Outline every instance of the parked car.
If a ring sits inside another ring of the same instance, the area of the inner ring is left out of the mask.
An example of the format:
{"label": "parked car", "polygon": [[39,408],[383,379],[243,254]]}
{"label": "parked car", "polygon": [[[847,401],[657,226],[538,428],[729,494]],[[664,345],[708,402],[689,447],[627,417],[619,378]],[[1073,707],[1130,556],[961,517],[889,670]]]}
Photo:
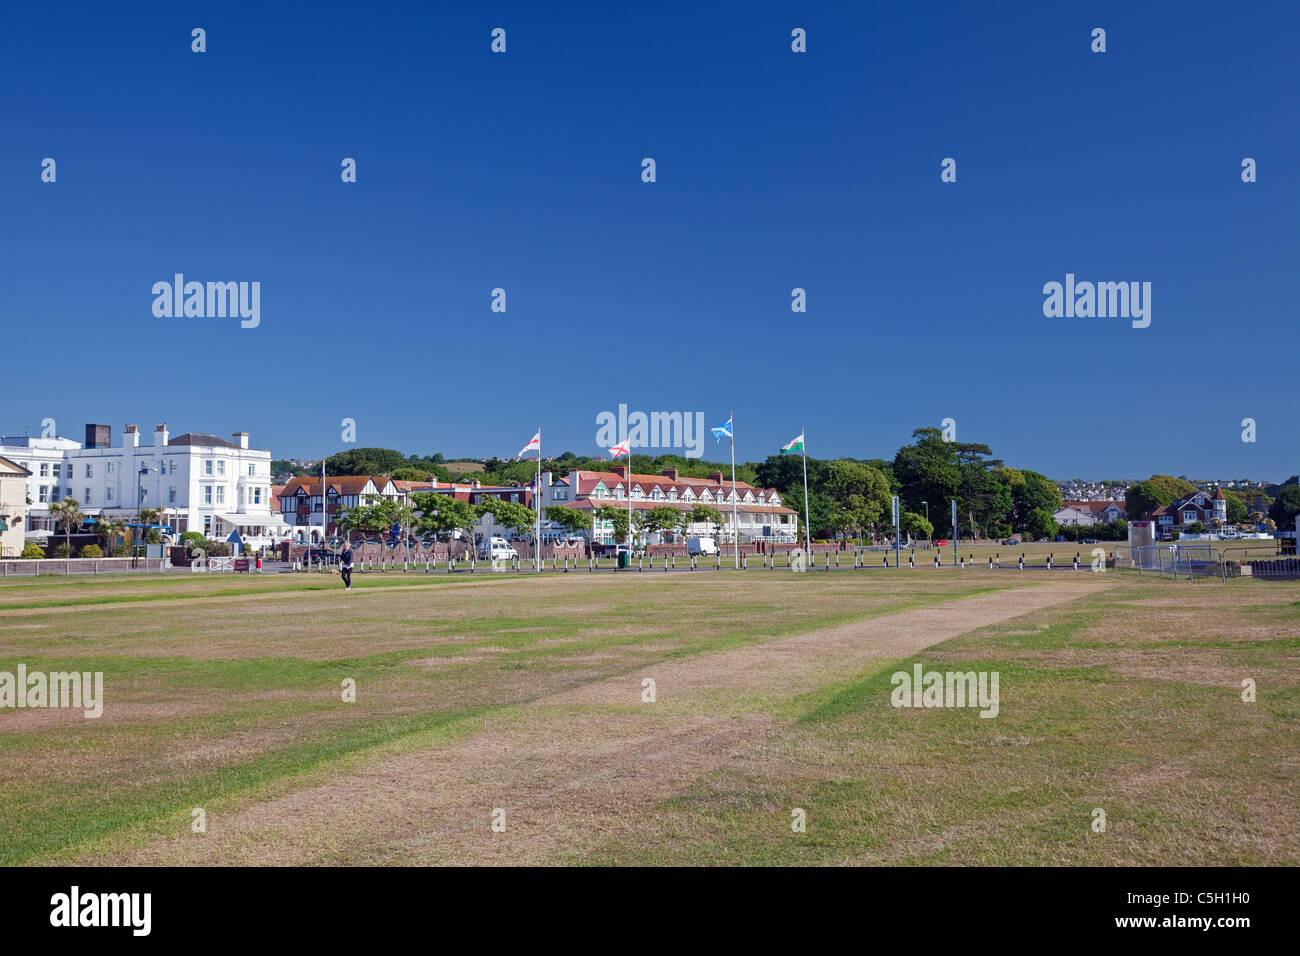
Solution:
{"label": "parked car", "polygon": [[305,563],[315,565],[319,564],[328,565],[339,563],[339,557],[338,553],[326,549],[318,548],[312,548],[305,553],[303,559]]}
{"label": "parked car", "polygon": [[494,536],[480,544],[479,557],[488,560],[511,560],[519,556],[516,550],[503,538]]}
{"label": "parked car", "polygon": [[713,538],[707,537],[690,537],[687,542],[688,555],[715,555],[719,552],[717,545]]}
{"label": "parked car", "polygon": [[1001,546],[1016,546],[1021,544],[1021,539],[1017,537],[1012,537],[1001,541]]}
{"label": "parked car", "polygon": [[1097,544],[1098,540],[1094,538],[1086,538],[1081,541],[1082,544]]}

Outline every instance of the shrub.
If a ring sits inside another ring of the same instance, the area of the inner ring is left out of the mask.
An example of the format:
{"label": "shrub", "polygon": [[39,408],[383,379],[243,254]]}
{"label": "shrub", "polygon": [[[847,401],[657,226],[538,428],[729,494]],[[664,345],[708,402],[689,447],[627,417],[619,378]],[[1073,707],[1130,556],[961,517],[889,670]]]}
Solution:
{"label": "shrub", "polygon": [[128,547],[123,543],[119,543],[114,545],[111,552],[111,557],[124,557],[128,556]]}
{"label": "shrub", "polygon": [[44,549],[39,545],[32,543],[25,545],[21,553],[21,558],[30,560],[37,559],[42,559],[46,557]]}
{"label": "shrub", "polygon": [[71,551],[70,543],[62,542],[57,545],[54,552],[55,556],[59,558],[69,558]]}
{"label": "shrub", "polygon": [[198,547],[203,547],[204,536],[201,532],[195,531],[188,531],[180,534],[178,539],[179,543],[189,548]]}
{"label": "shrub", "polygon": [[87,544],[80,549],[79,557],[84,558],[103,558],[103,553],[102,548],[96,544]]}

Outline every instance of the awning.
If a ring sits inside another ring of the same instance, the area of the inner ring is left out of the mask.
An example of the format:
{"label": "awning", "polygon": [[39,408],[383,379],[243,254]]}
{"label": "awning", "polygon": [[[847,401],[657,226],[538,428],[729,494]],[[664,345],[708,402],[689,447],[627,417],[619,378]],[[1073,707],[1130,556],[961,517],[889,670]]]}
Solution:
{"label": "awning", "polygon": [[219,516],[221,520],[238,527],[261,526],[272,526],[275,522],[274,517],[269,514],[262,516],[234,514],[224,514]]}

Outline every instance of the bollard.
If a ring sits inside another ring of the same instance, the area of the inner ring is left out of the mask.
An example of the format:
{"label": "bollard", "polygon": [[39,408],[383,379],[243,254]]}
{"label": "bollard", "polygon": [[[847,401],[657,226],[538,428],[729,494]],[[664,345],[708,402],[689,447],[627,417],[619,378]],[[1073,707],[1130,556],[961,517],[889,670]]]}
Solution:
{"label": "bollard", "polygon": [[1022,553],[1019,559],[1019,570],[1023,571],[1024,567],[1024,554]]}
{"label": "bollard", "polygon": [[888,568],[888,553],[886,552],[882,559],[882,567]]}
{"label": "bollard", "polygon": [[643,559],[640,555],[638,558],[638,570],[639,572],[643,571]]}
{"label": "bollard", "polygon": [[990,556],[988,566],[991,571],[993,568],[993,560],[992,556]]}
{"label": "bollard", "polygon": [[940,557],[938,553],[935,554],[934,564],[935,568],[940,568]]}
{"label": "bollard", "polygon": [[716,563],[716,567],[715,569],[720,571],[721,564],[720,551],[715,557]]}
{"label": "bollard", "polygon": [[569,570],[569,559],[567,555],[564,560],[564,567],[563,569],[566,574]]}
{"label": "bollard", "polygon": [[835,557],[835,565],[838,569],[839,565],[839,553],[837,550]]}
{"label": "bollard", "polygon": [[961,569],[964,569],[965,565],[965,557],[963,556],[960,560],[960,565],[959,565]]}
{"label": "bollard", "polygon": [[909,554],[909,568],[915,568],[915,556],[914,551]]}
{"label": "bollard", "polygon": [[452,573],[453,565],[453,559],[449,557],[447,564],[447,573]]}
{"label": "bollard", "polygon": [[741,555],[741,570],[747,570],[747,559],[748,555]]}
{"label": "bollard", "polygon": [[995,566],[1000,568],[1000,553],[995,555]]}
{"label": "bollard", "polygon": [[1076,553],[1073,564],[1074,565],[1073,570],[1077,572],[1079,567],[1079,555],[1080,554]]}
{"label": "bollard", "polygon": [[1053,556],[1050,552],[1047,561],[1046,566],[1048,571],[1052,570]]}
{"label": "bollard", "polygon": [[672,569],[675,570],[675,554],[673,554],[672,557]]}
{"label": "bollard", "polygon": [[826,552],[825,559],[825,567],[828,571],[830,567],[830,554]]}

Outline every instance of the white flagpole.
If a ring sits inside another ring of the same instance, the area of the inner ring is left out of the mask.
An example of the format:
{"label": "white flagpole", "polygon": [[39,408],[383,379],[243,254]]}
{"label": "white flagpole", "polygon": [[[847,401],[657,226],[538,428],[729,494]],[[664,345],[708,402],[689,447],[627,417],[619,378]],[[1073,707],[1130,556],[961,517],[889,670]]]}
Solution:
{"label": "white flagpole", "polygon": [[632,488],[631,452],[630,440],[627,447],[626,489],[628,504],[628,521],[627,538],[629,555],[628,556],[628,570],[630,570],[630,562],[633,547],[632,508],[631,492]]}
{"label": "white flagpole", "polygon": [[[326,458],[323,456],[321,464],[321,486],[322,508],[322,536],[320,545],[322,550],[326,547],[328,518],[327,509],[326,482]],[[322,572],[324,569],[324,563],[322,559]]]}
{"label": "white flagpole", "polygon": [[810,527],[808,491],[806,461],[806,429],[801,429],[801,446],[803,462],[803,476],[805,504],[805,536],[807,555],[807,560],[811,563]]}
{"label": "white flagpole", "polygon": [[537,466],[537,475],[535,487],[534,505],[536,509],[535,561],[537,573],[542,570],[540,553],[541,545],[541,486],[540,481],[541,473],[540,469],[541,457],[541,427],[539,423],[538,433]]}
{"label": "white flagpole", "polygon": [[734,409],[729,415],[731,446],[731,464],[733,521],[733,550],[736,570],[740,568],[738,545],[738,527],[736,493],[734,440]]}

